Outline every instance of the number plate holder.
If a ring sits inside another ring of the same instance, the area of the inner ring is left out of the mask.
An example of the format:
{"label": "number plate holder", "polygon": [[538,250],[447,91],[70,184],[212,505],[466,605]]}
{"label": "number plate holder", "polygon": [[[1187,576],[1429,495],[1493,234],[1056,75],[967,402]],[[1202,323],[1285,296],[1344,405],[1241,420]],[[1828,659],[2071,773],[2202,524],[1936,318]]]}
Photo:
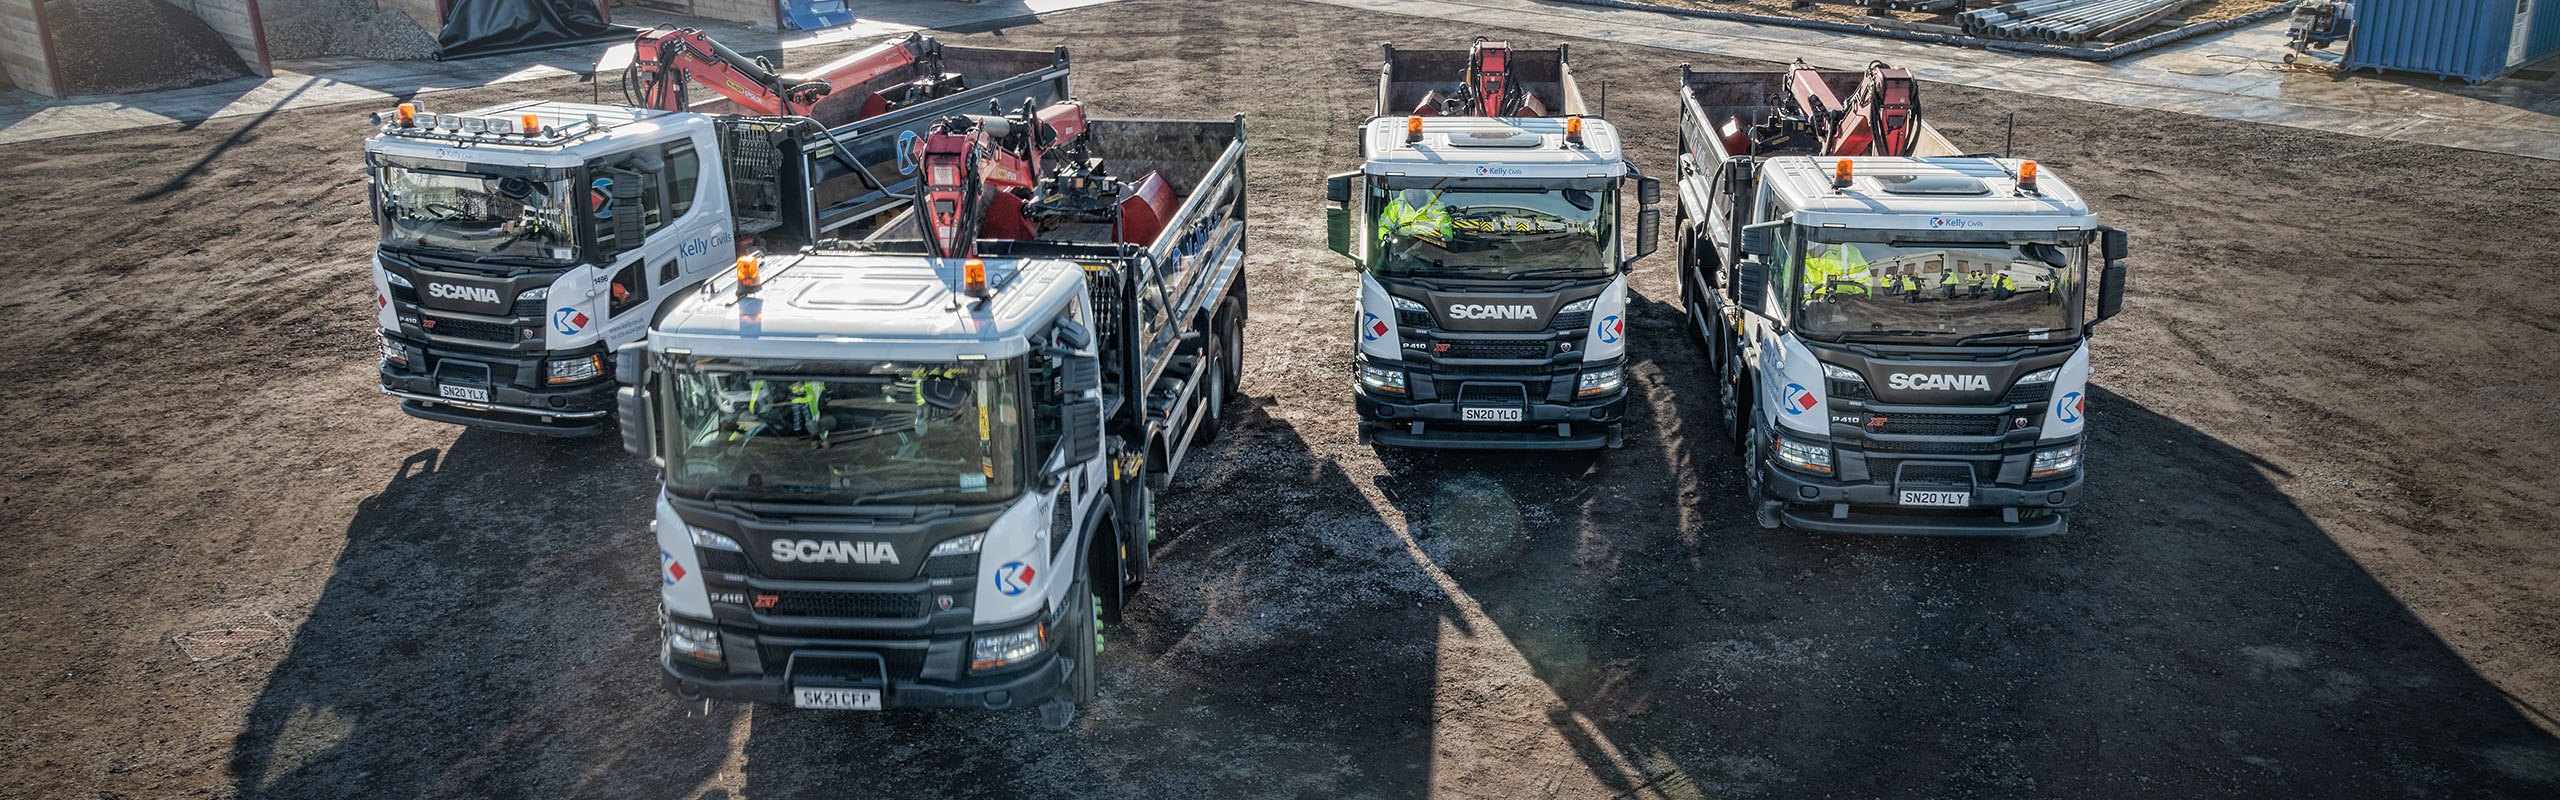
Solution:
{"label": "number plate holder", "polygon": [[1521,422],[1524,418],[1523,409],[1516,407],[1461,407],[1460,412],[1461,422]]}
{"label": "number plate holder", "polygon": [[1934,507],[1966,507],[1970,505],[1971,491],[1923,490],[1904,489],[1899,491],[1898,501],[1900,505],[1907,506]]}

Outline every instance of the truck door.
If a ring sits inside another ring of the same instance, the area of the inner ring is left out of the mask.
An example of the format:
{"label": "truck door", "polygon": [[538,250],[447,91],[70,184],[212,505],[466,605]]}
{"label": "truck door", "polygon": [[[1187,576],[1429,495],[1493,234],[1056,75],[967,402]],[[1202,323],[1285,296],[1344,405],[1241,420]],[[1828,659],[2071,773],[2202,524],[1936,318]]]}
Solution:
{"label": "truck door", "polygon": [[648,145],[591,162],[593,199],[602,201],[593,211],[597,252],[615,254],[602,276],[604,284],[589,313],[600,311],[609,347],[640,339],[660,302],[677,290],[709,276],[718,265],[728,263],[729,227],[724,201],[703,201],[706,187],[718,188],[721,182],[705,180],[704,171],[712,162],[702,157],[703,148],[691,138]]}

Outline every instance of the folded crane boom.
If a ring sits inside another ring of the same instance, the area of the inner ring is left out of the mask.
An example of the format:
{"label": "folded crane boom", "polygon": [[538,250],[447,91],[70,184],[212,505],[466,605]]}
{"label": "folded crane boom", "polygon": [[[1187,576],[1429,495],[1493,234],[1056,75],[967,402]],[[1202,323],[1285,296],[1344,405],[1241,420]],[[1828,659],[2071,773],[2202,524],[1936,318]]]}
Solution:
{"label": "folded crane boom", "polygon": [[1799,60],[1790,68],[1784,86],[1785,102],[1779,105],[1781,116],[1793,116],[1793,120],[1776,120],[1771,130],[1781,131],[1798,126],[1808,129],[1821,143],[1819,156],[1911,156],[1918,139],[1920,112],[1915,80],[1908,70],[1891,67],[1878,60],[1870,64],[1861,83],[1842,101],[1819,71]]}
{"label": "folded crane boom", "polygon": [[1457,88],[1445,95],[1436,90],[1425,96],[1412,113],[1416,116],[1548,117],[1546,105],[1511,74],[1511,50],[1507,43],[1478,37],[1470,47],[1466,67]]}
{"label": "folded crane boom", "polygon": [[801,75],[778,74],[767,62],[735,52],[698,29],[661,27],[641,33],[637,39],[632,81],[637,105],[671,112],[691,110],[689,86],[697,82],[736,103],[750,114],[769,116],[813,116],[813,107],[837,88],[855,86],[907,69],[914,78],[902,87],[866,99],[862,116],[874,116],[904,102],[937,96],[953,88],[942,70],[942,47],[936,40],[917,34],[876,44]]}
{"label": "folded crane boom", "polygon": [[1160,174],[1150,172],[1135,184],[1124,184],[1105,175],[1100,159],[1092,157],[1084,104],[1070,99],[1035,110],[1027,106],[1009,115],[958,115],[947,118],[915,144],[923,175],[915,191],[922,236],[931,255],[949,258],[973,257],[979,238],[1029,240],[1068,221],[1113,222],[1122,243],[1151,242],[1173,210],[1173,194]]}

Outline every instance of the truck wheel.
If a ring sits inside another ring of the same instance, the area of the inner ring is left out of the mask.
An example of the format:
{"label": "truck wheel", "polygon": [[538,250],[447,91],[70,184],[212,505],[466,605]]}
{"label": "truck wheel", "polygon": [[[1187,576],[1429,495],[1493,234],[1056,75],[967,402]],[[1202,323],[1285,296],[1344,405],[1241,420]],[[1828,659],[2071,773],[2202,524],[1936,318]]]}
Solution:
{"label": "truck wheel", "polygon": [[1717,370],[1714,378],[1718,383],[1718,397],[1721,421],[1731,440],[1734,452],[1741,453],[1748,434],[1748,416],[1744,407],[1746,395],[1743,391],[1742,384],[1747,378],[1738,367],[1727,360],[1724,369]]}
{"label": "truck wheel", "polygon": [[[1212,360],[1203,370],[1205,382],[1200,391],[1202,397],[1199,413],[1205,415],[1198,425],[1193,444],[1198,445],[1213,442],[1222,428],[1224,408],[1228,394],[1227,383],[1227,370],[1220,356],[1211,356]],[[1226,348],[1222,341],[1214,341],[1209,344],[1212,352],[1222,351]]]}
{"label": "truck wheel", "polygon": [[1741,464],[1744,472],[1747,500],[1755,510],[1755,522],[1764,529],[1775,529],[1780,527],[1775,506],[1767,497],[1762,470],[1766,447],[1761,437],[1754,434],[1746,434]]}
{"label": "truck wheel", "polygon": [[1241,398],[1241,340],[1240,310],[1236,305],[1236,301],[1231,301],[1227,309],[1221,313],[1217,327],[1217,341],[1222,347],[1219,362],[1224,371],[1224,383],[1226,394],[1221,401],[1232,401]]}
{"label": "truck wheel", "polygon": [[1079,603],[1078,608],[1070,611],[1071,623],[1064,646],[1064,655],[1073,661],[1074,667],[1069,677],[1069,699],[1078,706],[1089,706],[1094,703],[1098,692],[1098,657],[1102,649],[1102,631],[1098,608],[1102,600],[1090,593],[1091,577],[1071,589],[1068,602]]}

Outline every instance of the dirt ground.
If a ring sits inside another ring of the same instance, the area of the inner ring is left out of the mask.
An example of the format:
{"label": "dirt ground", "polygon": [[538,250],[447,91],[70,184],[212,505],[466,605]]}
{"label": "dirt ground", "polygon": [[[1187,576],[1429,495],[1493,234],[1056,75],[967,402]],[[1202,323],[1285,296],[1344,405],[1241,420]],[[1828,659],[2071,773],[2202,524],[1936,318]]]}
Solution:
{"label": "dirt ground", "polygon": [[[1996,148],[2003,115],[2018,113],[2017,153],[2037,156],[2136,236],[2130,311],[2100,332],[2089,505],[2066,537],[2000,541],[1809,536],[1754,527],[1695,347],[1683,339],[1668,250],[1638,267],[1627,446],[1593,456],[1413,455],[1354,445],[1348,357],[1355,276],[1321,245],[1321,176],[1353,167],[1379,42],[1457,46],[1479,32],[1533,45],[1550,37],[1285,2],[1134,0],[950,40],[1074,49],[1079,93],[1107,115],[1250,119],[1253,300],[1242,409],[1166,497],[1157,572],[1104,655],[1104,698],[1065,734],[1040,731],[1032,714],[824,713],[678,703],[656,681],[650,472],[607,439],[558,443],[416,422],[375,392],[359,107],[19,144],[1,149],[0,412],[5,569],[0,796],[37,798],[990,797],[2550,797],[2560,793],[2560,546],[2553,543],[2560,418],[2524,407],[2560,393],[2560,307],[2549,300],[2548,230],[2560,205],[2560,164],[1931,84],[1930,117],[1958,142]],[[1609,110],[1647,173],[1671,175],[1676,64],[1750,69],[1750,63],[1576,40],[1577,71],[1611,85]],[[564,78],[436,96],[438,108],[588,92]]]}
{"label": "dirt ground", "polygon": [[[1957,26],[1959,11],[1920,12],[1873,9],[1826,0],[1820,4],[1798,6],[1795,0],[1635,0],[1665,6],[1859,24],[1866,24],[1878,19]],[[2112,41],[2127,41],[2175,29],[2186,24],[2216,21],[2259,11],[2277,5],[2285,0],[2191,0],[2186,5],[2158,23],[2130,32]],[[1968,2],[1959,7],[1965,10],[1996,7],[2002,3]],[[2103,44],[2111,40],[2097,40],[2086,44]]]}

